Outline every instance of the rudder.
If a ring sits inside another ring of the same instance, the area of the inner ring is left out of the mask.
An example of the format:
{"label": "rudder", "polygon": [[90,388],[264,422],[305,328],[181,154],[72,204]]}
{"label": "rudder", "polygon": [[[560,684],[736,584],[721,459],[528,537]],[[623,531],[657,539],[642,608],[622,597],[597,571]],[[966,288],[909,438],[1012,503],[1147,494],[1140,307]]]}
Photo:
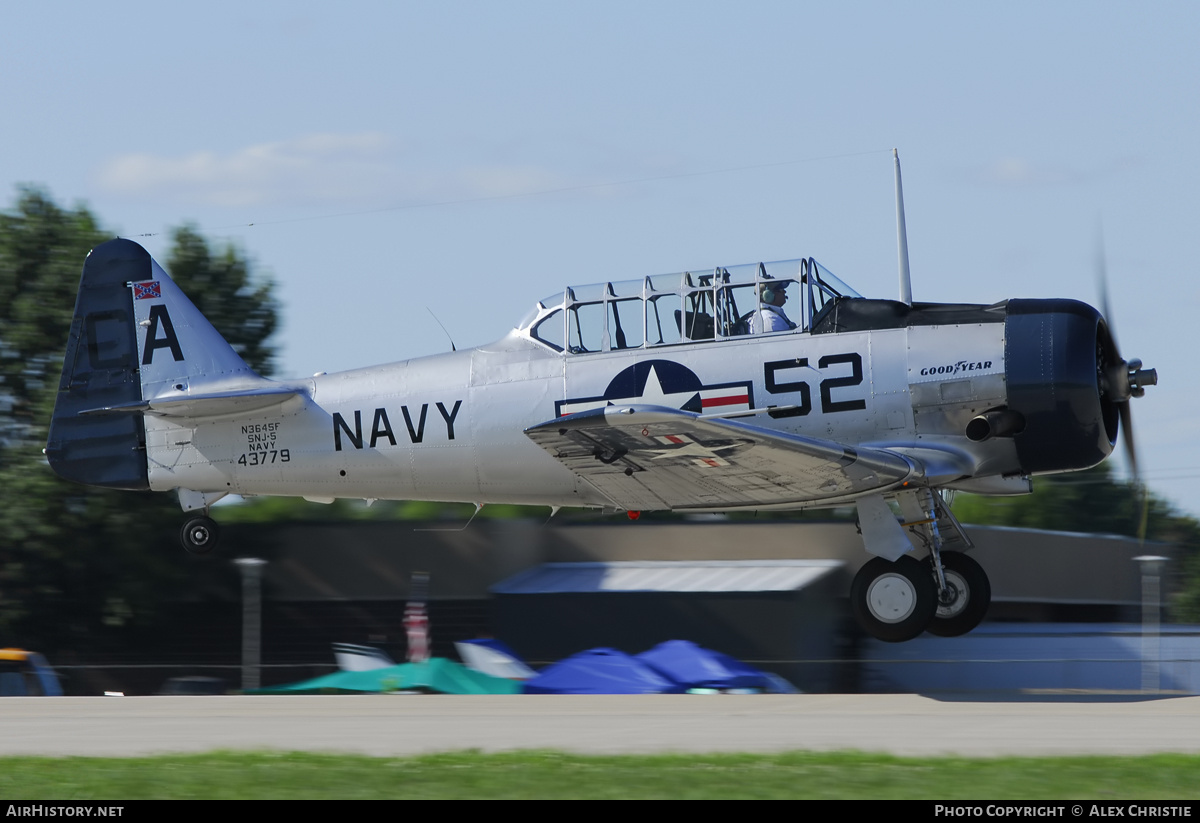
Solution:
{"label": "rudder", "polygon": [[79,414],[100,407],[128,406],[142,401],[136,329],[130,282],[150,280],[154,263],[148,253],[133,241],[117,239],[95,247],[85,260],[45,453],[57,475],[76,482],[122,489],[148,490],[144,424],[141,413],[111,414]]}

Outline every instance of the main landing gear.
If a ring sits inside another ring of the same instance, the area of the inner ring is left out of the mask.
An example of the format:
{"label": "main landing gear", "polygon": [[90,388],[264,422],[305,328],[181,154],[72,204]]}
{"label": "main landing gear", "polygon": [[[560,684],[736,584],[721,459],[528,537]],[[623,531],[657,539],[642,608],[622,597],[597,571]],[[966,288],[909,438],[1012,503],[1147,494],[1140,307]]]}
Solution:
{"label": "main landing gear", "polygon": [[[979,625],[986,613],[991,599],[990,583],[986,574],[978,562],[964,553],[955,551],[940,552],[945,584],[937,593],[937,604],[933,617],[925,629],[932,634],[945,637],[959,636],[969,632]],[[936,555],[931,554],[923,564],[933,579],[938,575],[934,565]]]}
{"label": "main landing gear", "polygon": [[921,562],[907,554],[892,562],[876,556],[863,566],[853,580],[850,592],[851,608],[861,627],[874,638],[889,642],[903,642],[914,638],[926,630],[937,636],[950,637],[968,633],[982,621],[990,603],[991,593],[989,581],[981,566],[972,558],[961,552],[944,551],[940,553],[944,585],[940,586],[933,553]]}
{"label": "main landing gear", "polygon": [[880,640],[891,642],[902,642],[916,637],[929,625],[937,608],[937,591],[931,576],[920,562],[907,554],[893,562],[877,557],[867,562],[854,578],[850,592],[851,607],[857,620],[865,631]]}
{"label": "main landing gear", "polygon": [[[962,551],[945,549],[946,544],[974,547],[938,493],[923,489],[897,498],[907,523],[897,525],[890,515],[885,518],[890,524],[889,529],[905,529],[931,551],[927,558],[919,560],[906,553],[891,561],[878,556],[868,561],[855,576],[850,589],[850,608],[863,630],[875,638],[888,642],[904,642],[926,631],[944,638],[968,633],[982,622],[990,603],[991,590],[987,575],[978,563]],[[864,539],[870,530],[864,528]]]}

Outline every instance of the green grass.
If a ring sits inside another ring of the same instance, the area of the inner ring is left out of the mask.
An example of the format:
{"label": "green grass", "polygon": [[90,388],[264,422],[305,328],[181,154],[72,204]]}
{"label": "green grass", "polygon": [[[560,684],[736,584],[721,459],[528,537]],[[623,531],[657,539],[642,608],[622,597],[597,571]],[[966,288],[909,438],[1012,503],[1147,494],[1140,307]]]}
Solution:
{"label": "green grass", "polygon": [[548,750],[493,754],[462,752],[407,758],[382,758],[290,752],[227,752],[135,758],[0,757],[0,796],[6,800],[266,799],[351,799],[662,798],[1007,800],[1200,799],[1200,755],[1159,755],[1138,757],[1004,758],[993,759],[906,758],[854,753],[809,753],[583,757]]}

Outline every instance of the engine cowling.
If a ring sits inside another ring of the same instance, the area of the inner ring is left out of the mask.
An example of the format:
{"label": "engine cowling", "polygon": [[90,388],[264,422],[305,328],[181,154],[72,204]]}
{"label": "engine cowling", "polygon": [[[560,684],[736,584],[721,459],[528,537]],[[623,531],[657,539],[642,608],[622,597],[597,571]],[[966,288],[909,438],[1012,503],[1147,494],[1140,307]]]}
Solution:
{"label": "engine cowling", "polygon": [[1081,469],[1098,464],[1113,451],[1118,433],[1118,401],[1106,387],[1103,376],[1119,358],[1113,339],[1099,311],[1080,301],[1057,299],[1015,299],[1008,301],[1005,325],[1005,356],[1008,408],[1022,415],[1025,427],[1013,436],[1022,470],[1030,474]]}

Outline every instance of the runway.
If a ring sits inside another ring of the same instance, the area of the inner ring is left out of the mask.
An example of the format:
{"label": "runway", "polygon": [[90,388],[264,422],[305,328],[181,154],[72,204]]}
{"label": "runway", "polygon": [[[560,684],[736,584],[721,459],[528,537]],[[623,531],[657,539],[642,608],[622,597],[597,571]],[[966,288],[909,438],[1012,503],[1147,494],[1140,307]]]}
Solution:
{"label": "runway", "polygon": [[965,756],[1186,753],[1200,753],[1200,696],[1149,698],[1126,696],[979,699],[892,695],[746,695],[512,696],[368,695],[360,696],[73,697],[0,699],[0,754],[130,756],[223,749],[348,752],[379,756],[400,756],[454,750],[556,749],[588,754],[748,752],[856,750],[910,756],[957,754]]}

